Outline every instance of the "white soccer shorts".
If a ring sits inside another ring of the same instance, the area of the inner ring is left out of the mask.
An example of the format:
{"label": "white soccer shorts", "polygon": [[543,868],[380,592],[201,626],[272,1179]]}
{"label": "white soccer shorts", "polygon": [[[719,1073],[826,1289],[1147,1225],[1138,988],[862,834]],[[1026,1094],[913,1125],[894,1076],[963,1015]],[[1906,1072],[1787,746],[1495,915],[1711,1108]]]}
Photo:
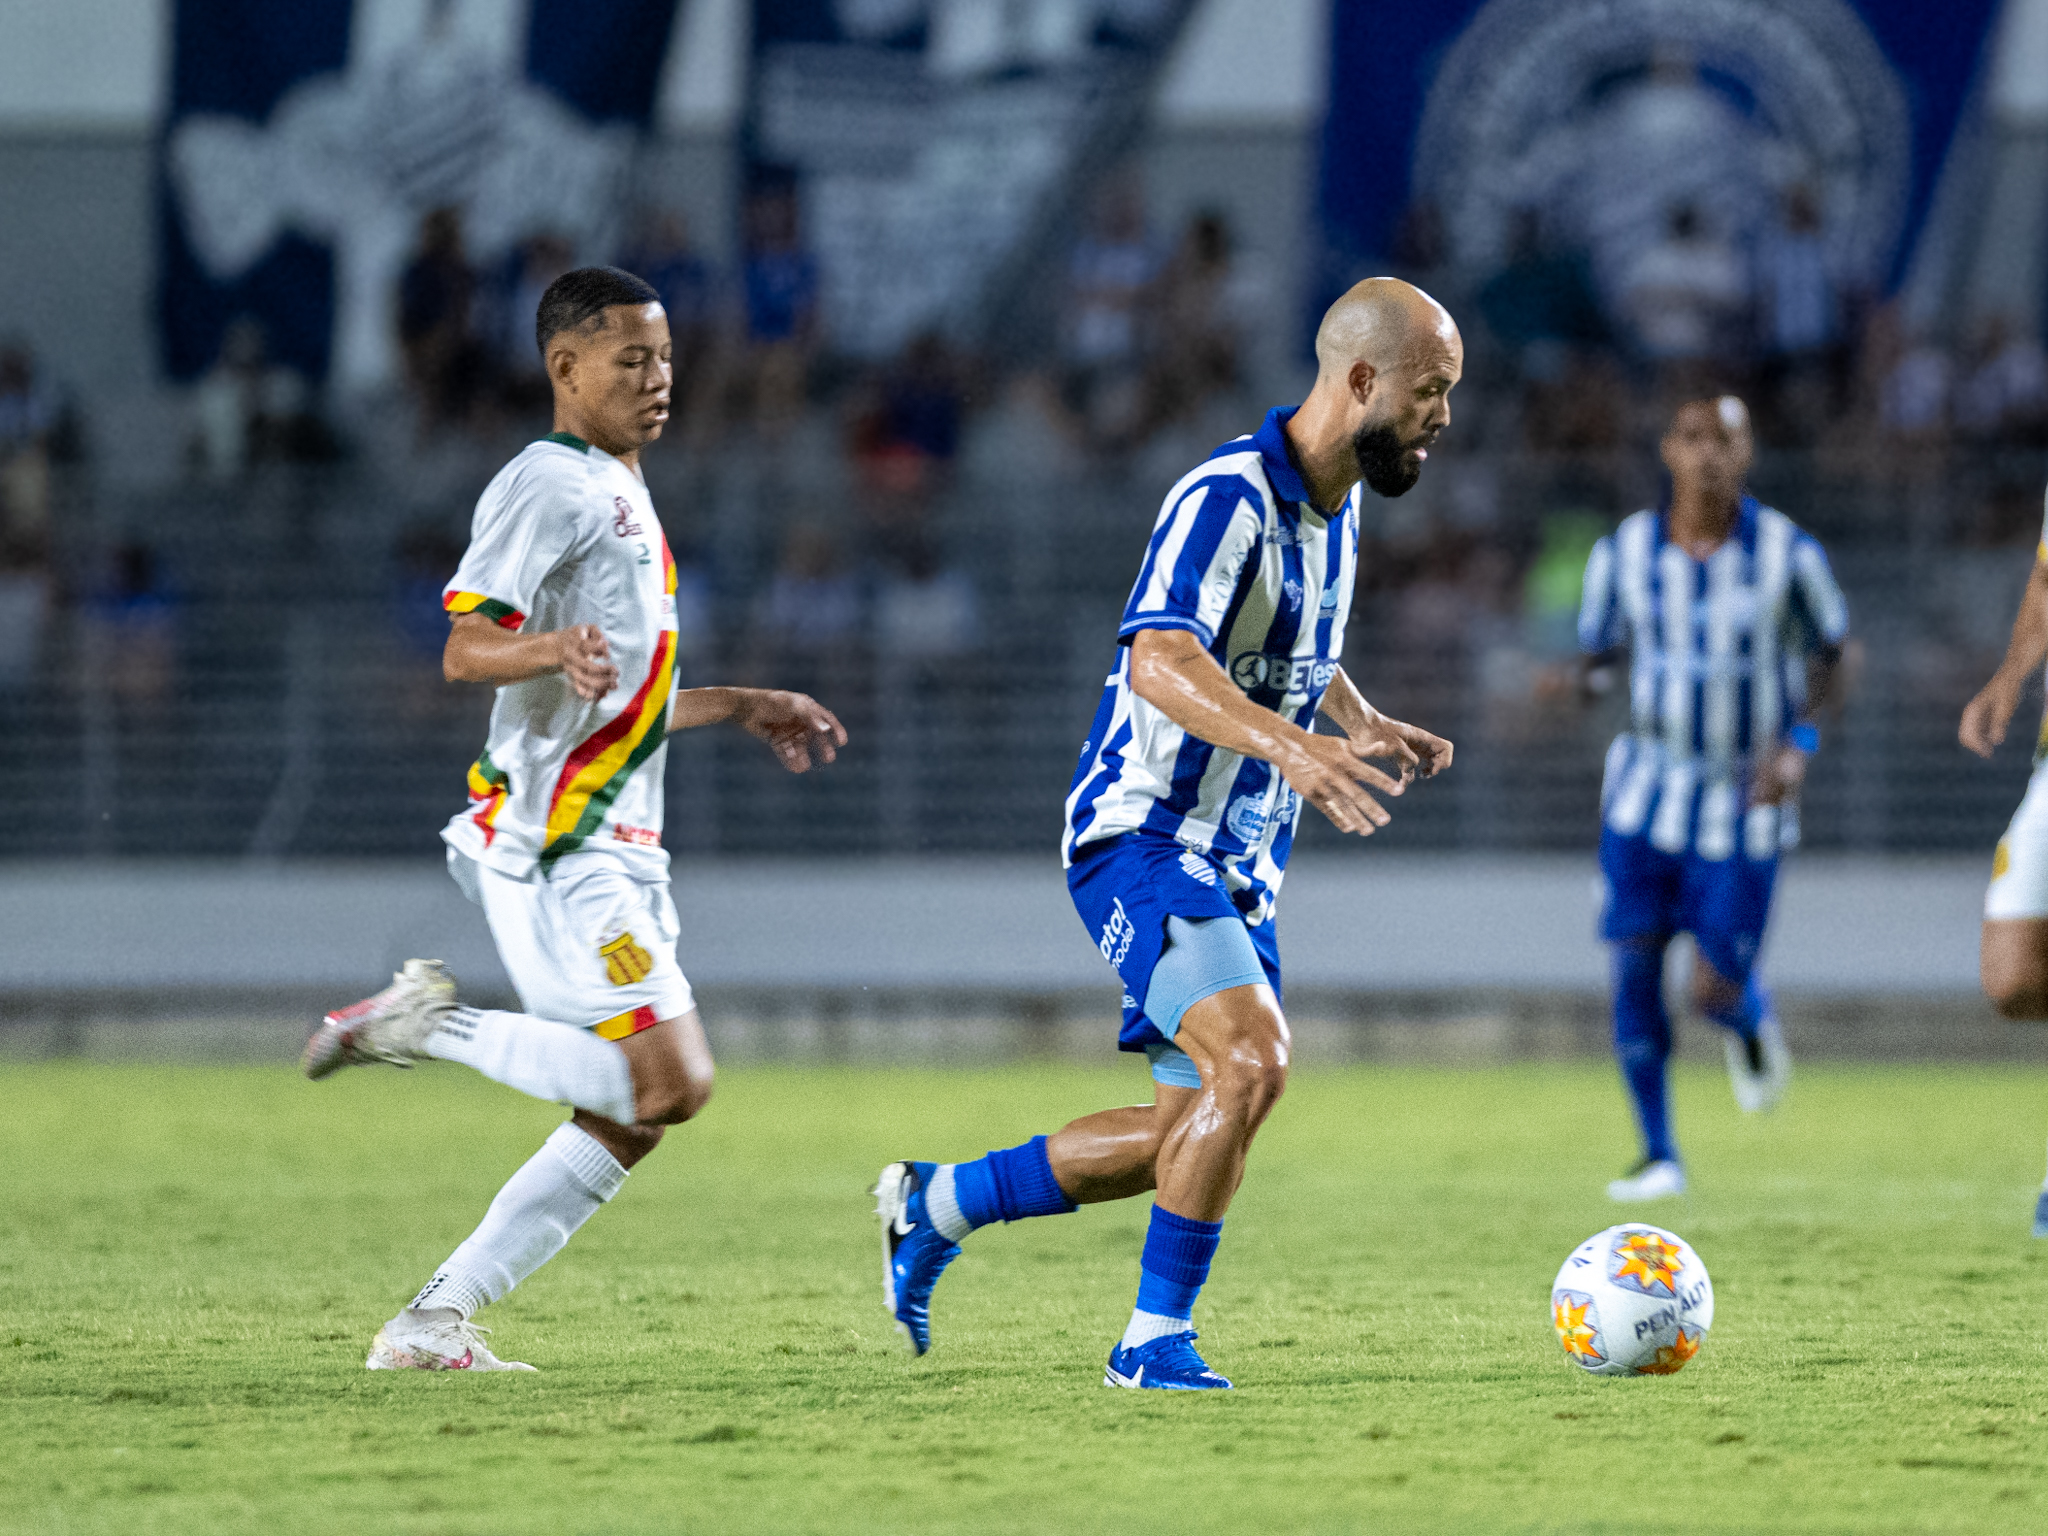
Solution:
{"label": "white soccer shorts", "polygon": [[1994,854],[1992,878],[1985,899],[1984,916],[1987,921],[2048,918],[2048,761],[2036,766],[2025,794]]}
{"label": "white soccer shorts", "polygon": [[547,877],[515,878],[449,849],[449,871],[464,894],[483,908],[499,954],[527,1014],[592,1030],[605,1039],[617,1040],[693,1009],[693,993],[674,956],[681,925],[666,880],[644,881],[599,850],[561,858]]}

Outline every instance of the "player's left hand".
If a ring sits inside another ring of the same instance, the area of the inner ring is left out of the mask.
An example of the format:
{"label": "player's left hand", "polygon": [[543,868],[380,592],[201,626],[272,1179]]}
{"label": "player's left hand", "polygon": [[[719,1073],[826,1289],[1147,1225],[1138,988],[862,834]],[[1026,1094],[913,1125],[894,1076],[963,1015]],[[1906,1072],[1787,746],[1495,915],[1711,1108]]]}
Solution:
{"label": "player's left hand", "polygon": [[1394,720],[1382,714],[1376,714],[1370,723],[1352,738],[1362,756],[1375,759],[1392,759],[1400,765],[1402,780],[1433,777],[1450,765],[1454,749],[1450,742],[1418,727]]}
{"label": "player's left hand", "polygon": [[1763,806],[1777,806],[1796,799],[1802,789],[1807,770],[1807,756],[1799,748],[1788,743],[1780,743],[1776,749],[1764,756],[1756,768],[1751,785],[1751,804]]}
{"label": "player's left hand", "polygon": [[846,744],[847,732],[833,714],[807,695],[781,690],[748,690],[736,721],[745,731],[768,744],[787,771],[800,774],[812,767],[814,751],[822,764],[835,761],[837,748]]}

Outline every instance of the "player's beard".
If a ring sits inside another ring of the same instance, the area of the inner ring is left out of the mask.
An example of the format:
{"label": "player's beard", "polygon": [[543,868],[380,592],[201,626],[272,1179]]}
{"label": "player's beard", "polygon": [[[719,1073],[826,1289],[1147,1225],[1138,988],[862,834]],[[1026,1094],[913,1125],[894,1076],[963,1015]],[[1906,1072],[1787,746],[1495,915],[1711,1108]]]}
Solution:
{"label": "player's beard", "polygon": [[1361,477],[1375,493],[1388,498],[1398,498],[1415,485],[1421,472],[1421,463],[1406,457],[1411,449],[1426,444],[1427,438],[1404,444],[1392,422],[1375,426],[1362,426],[1354,435],[1352,442]]}

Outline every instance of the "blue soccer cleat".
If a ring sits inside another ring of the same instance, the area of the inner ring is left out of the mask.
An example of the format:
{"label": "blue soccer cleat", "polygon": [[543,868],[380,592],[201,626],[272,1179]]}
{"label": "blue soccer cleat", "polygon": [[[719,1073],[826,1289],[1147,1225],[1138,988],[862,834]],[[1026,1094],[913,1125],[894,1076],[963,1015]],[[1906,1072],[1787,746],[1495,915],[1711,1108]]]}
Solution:
{"label": "blue soccer cleat", "polygon": [[2037,1198],[2031,1235],[2036,1238],[2048,1238],[2048,1186],[2044,1186]]}
{"label": "blue soccer cleat", "polygon": [[885,1302],[913,1354],[920,1356],[930,1349],[929,1301],[937,1280],[961,1249],[932,1226],[925,1211],[924,1191],[937,1165],[933,1163],[898,1161],[883,1169],[875,1189],[883,1249]]}
{"label": "blue soccer cleat", "polygon": [[1134,1389],[1191,1390],[1232,1389],[1232,1382],[1210,1369],[1192,1346],[1198,1334],[1189,1331],[1158,1338],[1128,1349],[1119,1344],[1109,1358],[1103,1385]]}

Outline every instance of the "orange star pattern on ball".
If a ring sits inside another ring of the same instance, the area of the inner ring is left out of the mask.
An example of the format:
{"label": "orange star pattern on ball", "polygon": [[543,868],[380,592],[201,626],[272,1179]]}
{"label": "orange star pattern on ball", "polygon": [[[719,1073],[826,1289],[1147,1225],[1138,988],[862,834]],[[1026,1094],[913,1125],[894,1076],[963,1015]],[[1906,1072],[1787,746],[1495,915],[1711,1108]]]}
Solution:
{"label": "orange star pattern on ball", "polygon": [[1615,1250],[1621,1262],[1615,1274],[1616,1280],[1636,1280],[1645,1291],[1661,1290],[1668,1295],[1676,1295],[1676,1278],[1684,1267],[1679,1248],[1654,1233],[1627,1233]]}
{"label": "orange star pattern on ball", "polygon": [[1554,1303],[1554,1325],[1561,1344],[1567,1354],[1581,1363],[1601,1364],[1604,1358],[1597,1349],[1597,1329],[1585,1319],[1591,1308],[1591,1301],[1574,1304],[1569,1295],[1561,1295]]}
{"label": "orange star pattern on ball", "polygon": [[1682,1328],[1674,1345],[1661,1347],[1655,1360],[1638,1368],[1642,1374],[1671,1374],[1678,1371],[1699,1352],[1703,1335],[1698,1333],[1689,1336]]}

